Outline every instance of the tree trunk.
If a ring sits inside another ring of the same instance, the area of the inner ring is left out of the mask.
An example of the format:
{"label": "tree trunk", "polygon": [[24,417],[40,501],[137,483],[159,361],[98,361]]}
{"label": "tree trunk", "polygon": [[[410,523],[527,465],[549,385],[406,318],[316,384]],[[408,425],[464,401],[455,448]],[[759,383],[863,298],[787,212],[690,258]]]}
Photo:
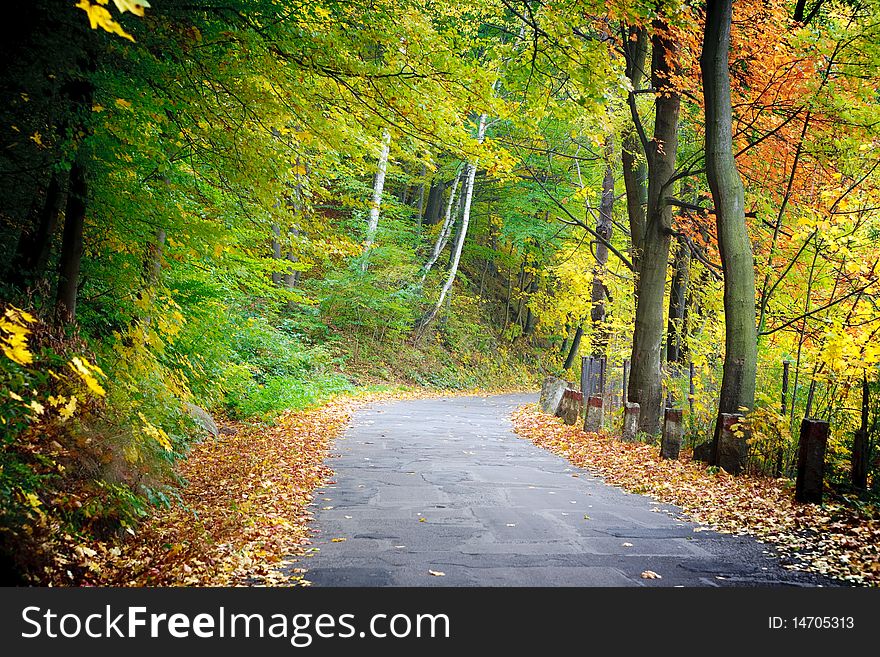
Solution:
{"label": "tree trunk", "polygon": [[421,280],[422,284],[438,258],[440,254],[447,244],[451,230],[457,216],[461,201],[461,196],[458,192],[460,182],[462,177],[462,173],[458,173],[455,178],[446,209],[444,221],[430,257],[424,268]]}
{"label": "tree trunk", "polygon": [[53,171],[46,191],[41,210],[36,218],[36,226],[32,231],[23,233],[18,243],[16,253],[14,257],[11,275],[15,284],[21,287],[25,287],[41,277],[44,273],[51,249],[52,239],[56,230],[63,197],[63,193],[60,178],[57,172]]}
{"label": "tree trunk", "polygon": [[417,216],[418,226],[421,228],[423,220],[423,214],[425,198],[425,178],[427,170],[427,166],[423,164],[421,169],[420,178],[420,184],[418,189]]}
{"label": "tree trunk", "polygon": [[[295,219],[299,223],[304,217],[304,209],[302,175],[301,173],[295,173],[296,181],[294,187],[293,207]],[[295,225],[289,229],[288,243],[288,249],[286,254],[286,258],[289,263],[293,264],[299,261],[294,249],[294,238],[298,237],[300,233],[299,228]],[[284,275],[284,281],[285,288],[289,293],[295,288],[298,282],[300,273],[298,270],[293,269]],[[292,299],[288,299],[287,308],[292,311],[295,307],[295,303]],[[298,170],[300,165],[300,159],[298,156],[296,162]]]}
{"label": "tree trunk", "polygon": [[675,252],[673,262],[673,276],[670,291],[667,332],[667,347],[666,356],[667,362],[680,373],[686,365],[686,317],[689,281],[690,249],[684,236],[679,236],[676,241]]}
{"label": "tree trunk", "polygon": [[367,270],[369,252],[374,242],[378,227],[379,215],[390,148],[390,133],[383,129],[382,140],[374,184],[364,248],[364,259],[362,265],[363,272]]}
{"label": "tree trunk", "polygon": [[[300,272],[296,270],[292,270],[284,274],[284,283],[285,289],[289,292],[295,289],[299,279]],[[292,264],[298,262],[298,258],[293,250],[293,237],[299,236],[299,230],[294,227],[289,232],[291,245],[286,255],[287,261]],[[287,304],[288,309],[294,309],[295,303],[289,298]]]}
{"label": "tree trunk", "polygon": [[[605,322],[606,318],[606,289],[604,278],[609,253],[606,243],[597,241],[595,255],[596,262],[593,272],[591,295],[592,349],[593,356],[600,357],[606,354],[609,335],[608,328]],[[612,165],[613,147],[610,135],[606,140],[606,167],[603,181],[602,194],[596,228],[596,233],[607,242],[611,240],[613,228],[612,217],[614,198],[614,178]]]}
{"label": "tree trunk", "polygon": [[529,300],[539,289],[538,279],[536,275],[533,275],[532,279],[527,289],[528,295],[526,311],[526,315],[523,328],[523,334],[526,335],[533,333],[536,321],[536,317],[529,304]]}
{"label": "tree trunk", "polygon": [[78,289],[83,247],[83,230],[87,204],[88,186],[84,161],[84,147],[81,145],[69,173],[69,185],[59,266],[59,275],[55,309],[56,317],[60,323],[71,323],[75,321]]}
{"label": "tree trunk", "polygon": [[[280,238],[280,227],[277,223],[273,223],[271,227],[273,235],[272,244],[273,258],[276,262],[276,267],[282,256],[282,248]],[[281,286],[282,274],[278,271],[272,271],[271,276],[273,284],[277,286]]]}
{"label": "tree trunk", "polygon": [[725,338],[725,355],[718,413],[739,413],[754,407],[757,350],[754,260],[745,220],[743,185],[734,160],[732,137],[732,114],[728,60],[731,20],[732,0],[708,0],[705,34],[700,62],[703,77],[706,123],[706,171],[715,209],[719,248],[724,280]]}
{"label": "tree trunk", "polygon": [[869,418],[869,388],[866,373],[862,382],[862,397],[860,419],[860,427],[855,433],[851,457],[851,473],[852,483],[855,488],[862,490],[867,489],[867,479],[869,463],[870,447],[868,426]]}
{"label": "tree trunk", "polygon": [[641,258],[628,394],[629,399],[640,404],[639,430],[650,435],[660,434],[660,416],[662,400],[661,371],[661,347],[664,330],[664,306],[667,265],[671,236],[672,207],[666,200],[668,183],[675,172],[680,98],[669,82],[677,52],[676,44],[670,38],[665,24],[658,19],[652,39],[652,83],[656,91],[654,135],[648,146],[648,191],[645,233]]}
{"label": "tree trunk", "polygon": [[[421,320],[419,330],[423,331],[432,322],[439,312],[447,295],[451,289],[457,273],[464,242],[467,236],[477,168],[477,160],[468,163],[466,173],[466,183],[460,233],[453,250],[453,258],[448,275],[435,306]],[[479,120],[477,136],[478,143],[482,143],[485,137],[487,118],[487,114],[482,114]]]}
{"label": "tree trunk", "polygon": [[563,369],[568,370],[572,367],[578,354],[583,333],[583,326],[579,325],[576,330],[572,340],[571,346],[564,364]]}
{"label": "tree trunk", "polygon": [[568,325],[565,325],[564,338],[561,344],[560,349],[560,356],[568,354],[567,353],[569,338],[570,329]]}
{"label": "tree trunk", "polygon": [[[630,124],[624,132],[622,144],[621,158],[626,197],[628,219],[631,237],[630,255],[634,268],[634,274],[636,278],[636,296],[637,292],[639,266],[644,239],[646,219],[647,191],[647,165],[643,148],[634,125]],[[645,31],[640,28],[630,28],[629,33],[636,38],[628,40],[625,47],[627,51],[626,74],[630,80],[634,91],[643,88],[645,80],[645,65],[648,45]]]}
{"label": "tree trunk", "polygon": [[437,180],[432,182],[428,192],[422,223],[426,225],[433,225],[438,224],[442,215],[443,201],[446,185],[443,180]]}

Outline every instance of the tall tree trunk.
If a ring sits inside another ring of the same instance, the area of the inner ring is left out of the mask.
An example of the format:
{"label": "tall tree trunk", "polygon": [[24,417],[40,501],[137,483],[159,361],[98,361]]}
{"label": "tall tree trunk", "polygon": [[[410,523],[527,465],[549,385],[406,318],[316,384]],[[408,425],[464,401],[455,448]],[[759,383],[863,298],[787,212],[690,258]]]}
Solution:
{"label": "tall tree trunk", "polygon": [[708,0],[705,33],[700,63],[703,77],[706,123],[706,171],[715,209],[719,248],[724,280],[725,338],[725,354],[719,402],[719,419],[716,425],[716,443],[721,413],[734,413],[754,408],[757,350],[754,260],[744,215],[744,195],[742,182],[735,163],[732,140],[732,115],[728,59],[730,36],[732,0]]}
{"label": "tall tree trunk", "polygon": [[564,337],[560,347],[560,356],[567,354],[568,347],[568,343],[570,338],[570,328],[567,324],[564,329]]}
{"label": "tall tree trunk", "polygon": [[[622,168],[626,197],[628,220],[631,237],[631,246],[630,255],[634,268],[634,275],[636,279],[636,296],[638,287],[638,274],[645,234],[647,195],[647,165],[643,148],[634,125],[630,124],[624,131],[621,154]],[[629,28],[629,38],[626,42],[626,73],[634,90],[642,89],[646,78],[645,69],[648,41],[645,31],[640,28]]]}
{"label": "tall tree trunk", "polygon": [[423,283],[428,274],[438,259],[440,254],[447,244],[452,227],[457,217],[461,202],[461,196],[458,192],[460,183],[462,176],[462,172],[458,172],[455,178],[446,208],[444,222],[439,233],[431,254],[426,264],[420,281]]}
{"label": "tall tree trunk", "polygon": [[536,319],[535,315],[529,303],[530,299],[539,290],[538,277],[534,274],[527,288],[528,296],[526,300],[526,315],[523,327],[523,334],[526,335],[533,333],[535,325]]}
{"label": "tall tree trunk", "polygon": [[361,270],[366,271],[368,264],[368,256],[374,242],[378,227],[379,215],[390,148],[390,134],[387,130],[383,130],[381,147],[377,165],[377,172],[375,176],[364,249],[364,257]]}
{"label": "tall tree trunk", "polygon": [[628,392],[628,399],[640,403],[639,430],[650,435],[659,435],[662,398],[661,371],[661,348],[664,330],[664,306],[667,264],[671,237],[672,207],[666,200],[668,184],[675,171],[680,97],[670,83],[670,77],[674,70],[677,48],[668,33],[664,22],[656,20],[652,40],[652,83],[656,91],[654,137],[647,145],[648,177],[648,196],[645,233],[641,260]]}
{"label": "tall tree trunk", "polygon": [[59,273],[55,309],[56,317],[60,323],[71,323],[75,321],[78,289],[83,247],[83,229],[87,205],[88,185],[86,177],[84,146],[80,145],[76,158],[69,172],[69,185],[59,266]]}
{"label": "tall tree trunk", "polygon": [[609,337],[608,328],[606,324],[606,288],[604,277],[609,253],[606,243],[611,241],[613,227],[612,216],[614,200],[614,178],[612,165],[613,153],[613,141],[608,135],[605,146],[606,164],[596,231],[606,242],[597,242],[595,254],[596,263],[593,272],[591,295],[592,351],[594,356],[599,357],[606,354]]}
{"label": "tall tree trunk", "polygon": [[423,221],[423,216],[425,197],[425,180],[427,168],[423,163],[420,174],[420,184],[418,189],[417,216],[418,227],[421,229]]}
{"label": "tall tree trunk", "polygon": [[667,362],[680,373],[686,364],[686,317],[689,282],[690,249],[684,236],[678,236],[676,242],[673,263],[673,276],[670,291],[667,332],[667,347],[666,354]]}
{"label": "tall tree trunk", "polygon": [[[289,292],[295,289],[299,279],[300,272],[296,270],[292,270],[284,274],[284,283],[285,289]],[[297,263],[298,259],[293,249],[293,238],[299,236],[299,229],[293,226],[289,232],[291,245],[286,255],[287,261],[292,264]],[[295,303],[289,298],[287,304],[288,309],[294,309]]]}
{"label": "tall tree trunk", "polygon": [[[451,289],[457,273],[464,242],[467,236],[477,168],[477,160],[468,163],[466,173],[466,183],[460,233],[454,247],[453,258],[446,281],[443,286],[435,306],[421,320],[419,330],[423,331],[432,322],[439,312],[447,295]],[[481,114],[478,125],[477,138],[478,143],[482,143],[485,137],[487,118],[487,114]]]}
{"label": "tall tree trunk", "polygon": [[446,187],[445,181],[441,180],[434,180],[431,183],[428,193],[422,223],[426,225],[433,225],[437,224],[442,216],[443,200]]}
{"label": "tall tree trunk", "polygon": [[56,230],[63,199],[63,190],[59,173],[53,170],[43,201],[42,206],[36,218],[35,225],[31,230],[23,233],[18,243],[12,266],[11,275],[15,284],[21,287],[25,287],[41,277],[44,273],[51,249],[52,239]]}
{"label": "tall tree trunk", "polygon": [[[293,204],[294,215],[296,223],[303,221],[305,207],[303,197],[302,173],[296,172],[295,177]],[[296,224],[289,229],[289,243],[286,258],[289,263],[294,264],[298,262],[298,258],[294,249],[295,238],[299,236],[300,232]],[[289,293],[295,288],[298,282],[300,273],[298,270],[293,269],[284,275],[284,282],[285,288]],[[288,299],[287,306],[292,311],[295,307],[295,303],[292,299]],[[300,157],[298,156],[296,162],[298,172],[300,169]]]}
{"label": "tall tree trunk", "polygon": [[[454,229],[453,244],[457,244],[460,240],[463,228],[463,223],[454,221],[451,225],[449,229]],[[454,249],[451,249],[448,257],[447,264],[447,272],[453,266],[453,262],[455,257],[455,253]]]}
{"label": "tall tree trunk", "polygon": [[[272,243],[273,259],[275,262],[275,266],[277,266],[282,257],[282,247],[280,237],[280,227],[278,223],[273,223],[271,229],[273,234]],[[273,284],[277,286],[281,286],[282,274],[278,271],[272,271],[271,276]]]}
{"label": "tall tree trunk", "polygon": [[137,294],[139,300],[145,301],[143,314],[134,316],[132,323],[132,327],[141,322],[145,328],[151,324],[153,317],[153,305],[161,275],[162,259],[166,238],[166,231],[160,227],[155,233],[155,241],[148,245],[143,265],[143,285]]}

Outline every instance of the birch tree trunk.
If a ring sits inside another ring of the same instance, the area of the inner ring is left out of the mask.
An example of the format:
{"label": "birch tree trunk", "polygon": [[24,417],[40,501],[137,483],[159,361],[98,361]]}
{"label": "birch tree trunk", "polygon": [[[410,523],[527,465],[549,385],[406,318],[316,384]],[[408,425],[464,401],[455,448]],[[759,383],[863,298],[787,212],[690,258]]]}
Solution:
{"label": "birch tree trunk", "polygon": [[[737,413],[742,408],[752,409],[754,405],[757,350],[754,260],[745,220],[743,184],[735,163],[732,141],[732,113],[728,62],[731,24],[732,0],[708,0],[705,33],[700,63],[703,76],[706,133],[705,142],[706,173],[715,208],[718,239],[724,282],[725,336],[725,354],[718,413]],[[713,461],[720,424],[718,420],[713,445]]]}
{"label": "birch tree trunk", "polygon": [[458,190],[462,174],[458,173],[455,178],[451,192],[447,203],[443,225],[434,246],[430,257],[424,268],[420,283],[423,283],[431,269],[438,259],[440,254],[447,244],[452,227],[460,206],[461,198],[458,194]]}
{"label": "birch tree trunk", "polygon": [[377,172],[375,177],[364,250],[364,259],[362,265],[362,272],[367,270],[369,252],[374,242],[378,226],[379,216],[390,147],[390,134],[387,130],[383,130],[381,147],[377,167]]}
{"label": "birch tree trunk", "polygon": [[[477,166],[477,159],[468,163],[466,171],[466,184],[464,192],[464,203],[461,222],[460,233],[454,247],[452,261],[446,281],[441,290],[437,301],[432,309],[422,319],[419,324],[419,332],[423,331],[436,317],[453,285],[457,272],[463,246],[468,230]],[[479,120],[477,136],[477,142],[481,144],[484,140],[487,120],[487,114],[482,114]]]}

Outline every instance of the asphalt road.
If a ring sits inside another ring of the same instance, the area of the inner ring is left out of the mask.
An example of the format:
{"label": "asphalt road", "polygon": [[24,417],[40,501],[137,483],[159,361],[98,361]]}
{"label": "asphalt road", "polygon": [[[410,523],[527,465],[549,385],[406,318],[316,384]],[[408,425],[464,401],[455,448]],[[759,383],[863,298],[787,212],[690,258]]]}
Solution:
{"label": "asphalt road", "polygon": [[[681,519],[681,510],[614,487],[512,433],[509,415],[517,406],[537,399],[536,394],[483,397],[455,397],[376,404],[356,414],[328,463],[336,471],[336,483],[317,491],[314,547],[319,549],[296,565],[307,569],[306,579],[316,586],[744,586],[815,585],[823,580],[783,568],[769,554],[770,548],[746,537],[722,535]],[[660,579],[643,579],[644,571],[656,572]]]}

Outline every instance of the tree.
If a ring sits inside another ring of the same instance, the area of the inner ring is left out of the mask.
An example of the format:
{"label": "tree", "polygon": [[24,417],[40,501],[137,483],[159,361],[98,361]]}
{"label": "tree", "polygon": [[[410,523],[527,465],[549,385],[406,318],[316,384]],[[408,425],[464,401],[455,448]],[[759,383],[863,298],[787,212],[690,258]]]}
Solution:
{"label": "tree", "polygon": [[661,368],[661,350],[664,328],[664,306],[667,265],[671,236],[672,208],[667,198],[672,194],[669,189],[676,167],[680,96],[670,81],[676,69],[677,48],[674,38],[665,22],[659,19],[653,23],[651,73],[655,98],[654,131],[652,139],[648,141],[634,102],[630,102],[634,122],[647,158],[648,174],[648,189],[645,233],[641,253],[635,323],[633,337],[628,397],[641,405],[639,429],[649,435],[659,434],[662,397]]}
{"label": "tree", "polygon": [[708,0],[704,38],[700,64],[703,77],[704,103],[706,128],[705,155],[707,177],[714,204],[719,248],[724,278],[725,346],[723,371],[714,444],[716,444],[721,423],[720,414],[754,409],[757,354],[754,259],[745,220],[744,195],[742,183],[734,158],[732,132],[732,114],[728,59],[730,40],[732,0]]}
{"label": "tree", "polygon": [[362,270],[367,271],[369,253],[374,241],[378,227],[380,209],[387,168],[391,137],[387,130],[383,130],[380,150],[370,206],[368,224],[366,232]]}

